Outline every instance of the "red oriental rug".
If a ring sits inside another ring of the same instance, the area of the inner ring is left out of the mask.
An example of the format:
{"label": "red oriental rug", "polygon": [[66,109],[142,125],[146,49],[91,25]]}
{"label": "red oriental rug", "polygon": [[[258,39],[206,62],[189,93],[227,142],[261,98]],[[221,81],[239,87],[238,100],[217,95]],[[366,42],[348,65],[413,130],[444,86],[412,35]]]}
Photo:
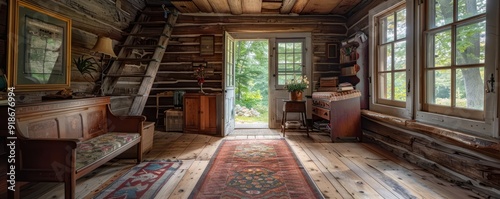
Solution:
{"label": "red oriental rug", "polygon": [[283,139],[277,139],[273,140],[226,140],[222,142],[203,175],[191,194],[189,198],[205,199],[220,198],[291,198],[304,199],[323,198],[323,197],[296,158],[290,148],[287,142]]}

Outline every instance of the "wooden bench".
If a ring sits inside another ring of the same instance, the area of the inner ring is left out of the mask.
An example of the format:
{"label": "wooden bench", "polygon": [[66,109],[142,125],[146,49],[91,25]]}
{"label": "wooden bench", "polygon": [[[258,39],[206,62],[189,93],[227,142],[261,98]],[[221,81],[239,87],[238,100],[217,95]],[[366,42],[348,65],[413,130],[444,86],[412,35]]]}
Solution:
{"label": "wooden bench", "polygon": [[17,131],[16,162],[16,192],[9,191],[9,198],[20,198],[19,181],[26,182],[65,182],[65,198],[75,198],[75,192],[76,180],[136,145],[137,151],[136,156],[138,164],[142,161],[141,136],[145,116],[115,116],[110,111],[110,97],[97,97],[92,98],[61,100],[25,105],[16,105],[16,127]]}

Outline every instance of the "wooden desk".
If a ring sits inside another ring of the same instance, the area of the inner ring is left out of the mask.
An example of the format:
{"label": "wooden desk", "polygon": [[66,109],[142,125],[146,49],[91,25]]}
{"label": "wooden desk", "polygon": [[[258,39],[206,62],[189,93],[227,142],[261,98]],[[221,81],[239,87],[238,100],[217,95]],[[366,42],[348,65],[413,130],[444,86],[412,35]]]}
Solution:
{"label": "wooden desk", "polygon": [[287,118],[287,113],[298,113],[301,115],[299,116],[301,119],[302,125],[306,127],[307,136],[309,136],[309,132],[308,127],[306,123],[306,101],[292,101],[288,100],[283,102],[283,115],[281,125],[281,130],[283,133],[283,137],[285,137],[285,133]]}

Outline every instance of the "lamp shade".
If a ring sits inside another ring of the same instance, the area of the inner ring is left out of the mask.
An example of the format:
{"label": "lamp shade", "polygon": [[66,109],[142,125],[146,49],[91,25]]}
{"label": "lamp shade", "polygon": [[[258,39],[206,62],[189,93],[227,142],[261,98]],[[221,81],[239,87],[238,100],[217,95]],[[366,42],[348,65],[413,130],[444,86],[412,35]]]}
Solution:
{"label": "lamp shade", "polygon": [[112,57],[117,57],[112,48],[112,41],[111,39],[107,37],[103,37],[99,36],[97,41],[95,45],[91,50],[95,52],[102,53],[108,55]]}

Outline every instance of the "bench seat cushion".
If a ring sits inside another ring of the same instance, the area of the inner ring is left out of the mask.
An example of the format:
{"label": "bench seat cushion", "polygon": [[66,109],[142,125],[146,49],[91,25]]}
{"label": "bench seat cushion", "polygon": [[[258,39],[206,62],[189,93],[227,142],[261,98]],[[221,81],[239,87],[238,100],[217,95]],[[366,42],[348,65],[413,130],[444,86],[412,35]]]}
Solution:
{"label": "bench seat cushion", "polygon": [[76,150],[76,170],[78,171],[106,156],[107,155],[112,153],[118,149],[134,140],[139,139],[140,135],[139,133],[107,133],[86,141],[79,143]]}

